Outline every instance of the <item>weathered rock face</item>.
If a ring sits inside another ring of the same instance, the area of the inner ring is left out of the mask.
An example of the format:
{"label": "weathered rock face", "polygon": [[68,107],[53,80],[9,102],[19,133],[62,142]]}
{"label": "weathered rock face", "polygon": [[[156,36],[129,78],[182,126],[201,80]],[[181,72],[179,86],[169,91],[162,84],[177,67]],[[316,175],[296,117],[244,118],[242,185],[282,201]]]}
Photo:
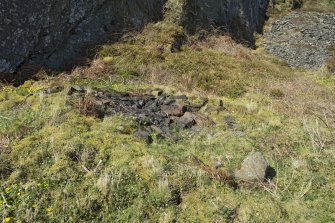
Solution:
{"label": "weathered rock face", "polygon": [[[52,69],[65,68],[74,63],[87,47],[109,40],[116,33],[129,28],[140,28],[147,22],[163,19],[164,5],[168,0],[49,0],[36,0],[25,1],[19,0],[1,0],[0,5],[0,78],[2,73],[12,73],[23,64],[33,67],[45,66]],[[261,32],[268,0],[184,0],[183,24],[187,30],[194,31],[204,28],[208,29],[213,25],[220,27],[226,32],[230,32],[239,40],[253,41],[252,33],[256,31]]]}
{"label": "weathered rock face", "polygon": [[293,67],[314,68],[319,68],[331,57],[335,44],[335,13],[302,12],[293,12],[281,18],[272,24],[271,30],[265,35],[266,38],[265,47],[267,51],[282,59],[288,63]]}
{"label": "weathered rock face", "polygon": [[267,0],[186,0],[186,3],[184,7],[185,14],[183,18],[183,23],[187,30],[192,33],[202,29],[217,28],[221,29],[224,32],[230,33],[235,39],[253,44],[253,36],[254,32],[261,33],[266,16],[266,13],[269,1]]}
{"label": "weathered rock face", "polygon": [[83,47],[105,40],[108,35],[116,32],[126,27],[140,27],[146,22],[161,19],[165,0],[54,0],[45,0],[41,1],[37,0],[24,1],[20,0],[2,0],[0,3],[0,72],[13,72],[21,63],[29,63],[38,65],[42,64],[52,68],[57,68],[65,66],[80,54]]}

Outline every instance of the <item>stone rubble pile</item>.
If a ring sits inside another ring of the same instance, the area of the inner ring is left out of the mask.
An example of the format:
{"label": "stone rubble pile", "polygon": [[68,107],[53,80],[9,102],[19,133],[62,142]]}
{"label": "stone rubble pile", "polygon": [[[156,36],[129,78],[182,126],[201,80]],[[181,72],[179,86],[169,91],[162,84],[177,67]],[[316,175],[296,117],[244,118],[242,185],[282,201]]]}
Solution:
{"label": "stone rubble pile", "polygon": [[[151,142],[150,135],[155,134],[161,137],[176,140],[172,133],[176,128],[181,129],[187,129],[191,128],[197,124],[197,117],[196,113],[204,106],[208,103],[208,98],[201,98],[198,103],[191,103],[186,95],[170,95],[166,94],[161,90],[153,90],[146,94],[135,94],[112,91],[94,90],[89,90],[80,86],[70,86],[68,89],[68,94],[83,97],[89,95],[94,101],[96,111],[99,117],[102,117],[117,114],[121,114],[133,117],[140,126],[139,130],[136,134],[137,136],[145,139],[149,143]],[[49,94],[56,93],[62,91],[62,87],[55,87],[42,90],[44,93]]]}
{"label": "stone rubble pile", "polygon": [[327,62],[334,52],[335,42],[335,13],[303,12],[292,12],[273,23],[269,32],[265,34],[266,41],[264,46],[267,51],[285,61],[292,67],[311,68],[318,68]]}

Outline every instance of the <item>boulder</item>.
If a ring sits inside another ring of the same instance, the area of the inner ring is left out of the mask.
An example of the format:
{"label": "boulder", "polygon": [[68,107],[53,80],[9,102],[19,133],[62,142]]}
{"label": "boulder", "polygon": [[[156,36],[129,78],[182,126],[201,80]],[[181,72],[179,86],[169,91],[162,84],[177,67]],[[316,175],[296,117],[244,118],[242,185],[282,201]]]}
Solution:
{"label": "boulder", "polygon": [[243,161],[241,165],[241,168],[235,172],[235,177],[240,180],[249,182],[258,181],[264,181],[265,179],[268,166],[268,163],[264,157],[260,152],[253,152],[248,155]]}
{"label": "boulder", "polygon": [[181,128],[190,128],[194,126],[196,124],[195,117],[192,113],[188,112],[186,112],[183,116],[176,119],[176,121],[177,125]]}

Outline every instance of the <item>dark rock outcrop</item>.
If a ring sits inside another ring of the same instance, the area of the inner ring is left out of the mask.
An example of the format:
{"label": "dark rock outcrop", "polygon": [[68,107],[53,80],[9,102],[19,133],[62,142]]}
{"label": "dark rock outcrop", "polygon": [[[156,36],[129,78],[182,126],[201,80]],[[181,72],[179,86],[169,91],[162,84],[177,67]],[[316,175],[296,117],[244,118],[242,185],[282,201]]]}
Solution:
{"label": "dark rock outcrop", "polygon": [[[10,75],[20,67],[46,67],[54,70],[68,68],[81,62],[80,55],[87,54],[87,49],[98,43],[109,41],[115,37],[115,33],[121,33],[129,28],[139,28],[149,21],[156,21],[163,18],[164,6],[168,0],[98,0],[94,1],[88,0],[46,0],[42,1],[34,0],[27,1],[17,0],[1,0],[0,5],[0,80],[5,72]],[[254,31],[261,32],[267,6],[269,0],[181,0],[184,4],[181,23],[188,30],[194,32],[201,29],[209,29],[213,26],[220,27],[223,31],[231,33],[237,39],[252,42]],[[180,44],[178,41],[175,48],[178,50]]]}
{"label": "dark rock outcrop", "polygon": [[189,32],[194,33],[203,29],[208,30],[214,28],[219,29],[224,32],[231,34],[233,38],[239,41],[245,42],[252,46],[254,39],[253,34],[256,32],[261,33],[266,17],[266,13],[269,2],[268,0],[227,0],[223,1],[217,0],[186,0],[184,7],[184,14],[182,23]]}
{"label": "dark rock outcrop", "polygon": [[161,19],[165,0],[53,0],[45,0],[41,1],[37,0],[24,1],[20,0],[4,0],[0,2],[0,72],[6,72],[11,73],[22,64],[26,63],[38,66],[43,65],[54,69],[63,68],[73,63],[76,58],[83,53],[82,50],[86,47],[106,40],[111,37],[110,34],[118,32],[127,27],[137,28],[142,26],[147,22]]}
{"label": "dark rock outcrop", "polygon": [[285,61],[293,67],[314,68],[318,68],[325,64],[332,54],[335,44],[335,13],[303,12],[292,12],[273,23],[269,32],[265,34],[266,41],[264,45],[267,51]]}

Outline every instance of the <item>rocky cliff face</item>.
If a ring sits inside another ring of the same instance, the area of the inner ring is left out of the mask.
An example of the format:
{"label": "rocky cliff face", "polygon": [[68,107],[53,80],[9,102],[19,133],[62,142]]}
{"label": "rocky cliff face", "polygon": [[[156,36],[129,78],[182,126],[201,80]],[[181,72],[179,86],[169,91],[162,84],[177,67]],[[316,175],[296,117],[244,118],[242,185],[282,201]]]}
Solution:
{"label": "rocky cliff face", "polygon": [[[63,68],[72,63],[84,50],[88,46],[110,39],[113,33],[119,32],[128,28],[140,28],[147,22],[162,19],[166,0],[47,0],[42,1],[36,0],[25,1],[19,0],[1,0],[0,5],[0,73],[12,73],[23,64],[30,64],[34,66],[44,66],[54,69]],[[184,0],[184,10],[181,23],[190,31],[194,32],[200,29],[217,26],[241,40],[252,41],[252,34],[256,31],[261,32],[267,6],[268,0]]]}
{"label": "rocky cliff face", "polygon": [[163,6],[166,0],[58,0],[32,0],[28,1],[16,0],[2,0],[0,4],[0,72],[13,72],[21,63],[43,64],[53,68],[63,67],[67,65],[67,62],[75,58],[85,46],[102,41],[108,38],[109,34],[117,32],[126,27],[140,27],[146,22],[161,19]]}
{"label": "rocky cliff face", "polygon": [[201,29],[208,29],[213,28],[220,29],[224,32],[229,33],[237,40],[253,44],[253,36],[254,32],[262,32],[263,25],[266,17],[266,13],[269,1],[267,0],[205,0],[187,0],[184,9],[185,13],[183,19],[183,23],[187,30],[192,33],[196,32]]}

